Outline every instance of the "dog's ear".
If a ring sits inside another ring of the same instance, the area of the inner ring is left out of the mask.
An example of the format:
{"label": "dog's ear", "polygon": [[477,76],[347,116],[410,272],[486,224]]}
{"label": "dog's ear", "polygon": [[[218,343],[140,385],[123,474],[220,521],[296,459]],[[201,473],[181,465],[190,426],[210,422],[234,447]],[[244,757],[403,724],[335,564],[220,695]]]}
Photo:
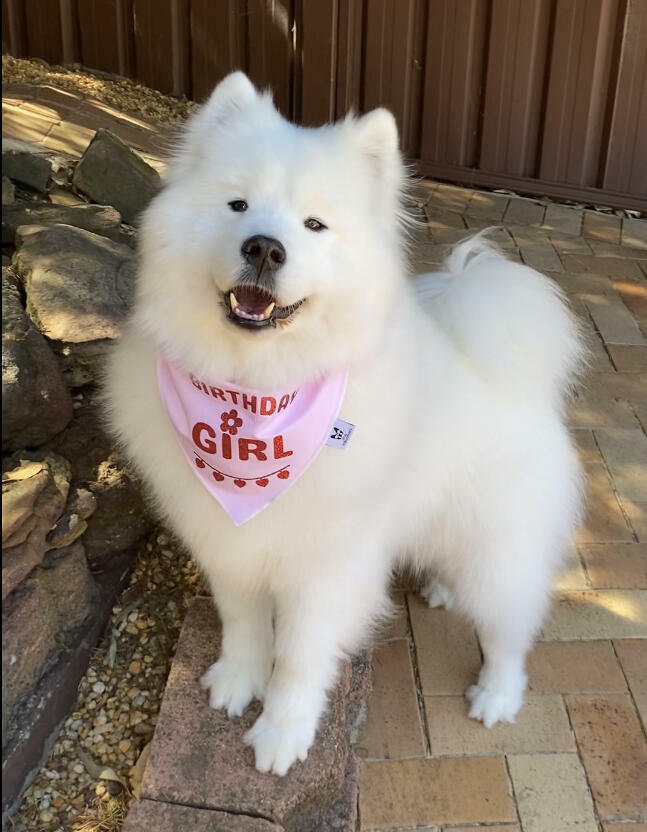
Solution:
{"label": "dog's ear", "polygon": [[238,113],[243,113],[262,100],[263,96],[258,92],[244,72],[237,71],[226,76],[215,88],[207,100],[189,120],[174,157],[173,164],[169,166],[167,176],[168,180],[181,179],[195,170],[207,153],[214,135],[219,127],[223,126]]}
{"label": "dog's ear", "polygon": [[369,160],[377,180],[380,194],[384,197],[387,211],[392,211],[399,200],[405,179],[404,169],[399,149],[399,139],[396,121],[392,113],[385,108],[378,108],[362,116],[354,122],[353,129],[360,152]]}
{"label": "dog's ear", "polygon": [[247,76],[242,71],[236,71],[225,77],[215,88],[203,106],[201,112],[206,118],[204,119],[215,122],[225,120],[227,115],[234,112],[243,110],[249,105],[258,101],[259,94]]}
{"label": "dog's ear", "polygon": [[357,120],[355,126],[356,138],[363,153],[369,157],[375,166],[378,174],[384,174],[392,164],[399,164],[399,141],[397,124],[392,113],[384,108],[378,108],[364,115]]}

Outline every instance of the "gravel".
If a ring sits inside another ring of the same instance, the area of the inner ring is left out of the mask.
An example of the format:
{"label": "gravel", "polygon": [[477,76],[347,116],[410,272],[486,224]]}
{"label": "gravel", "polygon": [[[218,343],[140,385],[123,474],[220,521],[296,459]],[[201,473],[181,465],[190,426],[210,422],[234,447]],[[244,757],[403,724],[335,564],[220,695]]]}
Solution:
{"label": "gravel", "polygon": [[136,766],[152,737],[169,669],[188,602],[196,594],[206,592],[200,574],[188,555],[167,531],[158,529],[140,550],[129,584],[114,607],[105,635],[95,651],[80,686],[76,706],[65,722],[54,744],[49,758],[25,794],[21,805],[13,820],[12,832],[118,832],[141,780],[143,765]]}
{"label": "gravel", "polygon": [[112,106],[155,123],[162,124],[176,123],[184,120],[197,108],[197,104],[185,98],[176,98],[159,92],[122,77],[91,72],[77,65],[66,66],[50,65],[39,59],[20,59],[3,55],[2,59],[3,83],[40,84],[50,84],[56,87],[90,96]]}

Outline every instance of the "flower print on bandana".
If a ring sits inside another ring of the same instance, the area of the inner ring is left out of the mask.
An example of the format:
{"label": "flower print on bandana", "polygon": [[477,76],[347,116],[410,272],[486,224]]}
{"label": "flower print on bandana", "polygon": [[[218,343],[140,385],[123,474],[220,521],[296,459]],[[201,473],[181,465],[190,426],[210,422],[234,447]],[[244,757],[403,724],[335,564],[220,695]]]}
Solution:
{"label": "flower print on bandana", "polygon": [[344,398],[347,376],[345,370],[302,385],[295,390],[257,391],[227,383],[209,384],[167,361],[160,354],[157,364],[158,386],[161,398],[181,447],[194,473],[237,525],[246,522],[284,493],[314,460],[327,440]]}
{"label": "flower print on bandana", "polygon": [[239,429],[243,424],[243,420],[238,417],[238,413],[234,408],[229,412],[222,413],[220,431],[226,432],[232,435],[236,435]]}

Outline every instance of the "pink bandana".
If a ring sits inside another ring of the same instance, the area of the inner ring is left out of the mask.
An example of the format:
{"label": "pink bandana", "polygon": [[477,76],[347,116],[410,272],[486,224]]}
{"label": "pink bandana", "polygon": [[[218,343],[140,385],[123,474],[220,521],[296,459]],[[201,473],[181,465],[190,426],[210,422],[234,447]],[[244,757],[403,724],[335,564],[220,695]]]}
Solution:
{"label": "pink bandana", "polygon": [[262,392],[227,384],[208,384],[159,357],[157,364],[158,385],[162,400],[183,450],[192,468],[203,484],[238,526],[249,520],[282,494],[311,464],[329,438],[345,393],[347,378],[347,370],[294,389]]}

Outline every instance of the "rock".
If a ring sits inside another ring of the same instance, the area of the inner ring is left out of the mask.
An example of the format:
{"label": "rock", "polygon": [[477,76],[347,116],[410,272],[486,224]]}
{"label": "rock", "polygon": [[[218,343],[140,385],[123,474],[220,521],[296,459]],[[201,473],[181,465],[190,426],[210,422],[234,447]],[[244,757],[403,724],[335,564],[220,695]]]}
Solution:
{"label": "rock", "polygon": [[102,428],[101,410],[95,396],[85,396],[68,429],[49,444],[48,449],[65,457],[71,462],[73,482],[84,482],[84,488],[90,491],[96,502],[96,510],[88,520],[88,527],[82,538],[88,560],[94,572],[101,572],[116,566],[115,558],[122,557],[124,562],[130,559],[137,545],[152,527],[152,517],[145,504],[138,484],[129,472],[124,458],[115,450],[113,441]]}
{"label": "rock", "polygon": [[113,565],[114,556],[121,554],[129,558],[133,556],[135,547],[149,531],[152,525],[151,514],[143,500],[138,483],[132,478],[125,467],[124,460],[113,454],[107,465],[98,472],[98,478],[89,485],[97,501],[97,510],[89,522],[84,538],[88,559],[94,570],[100,571]]}
{"label": "rock", "polygon": [[4,208],[2,214],[2,244],[14,243],[17,227],[24,225],[52,226],[58,224],[64,224],[83,229],[114,240],[120,236],[121,218],[120,213],[110,206],[92,205],[78,205],[74,206],[56,205],[46,202],[18,202]]}
{"label": "rock", "polygon": [[8,205],[14,202],[15,194],[15,189],[13,184],[8,177],[3,175],[2,178],[2,206]]}
{"label": "rock", "polygon": [[75,486],[70,495],[67,506],[68,510],[77,514],[84,520],[87,520],[95,511],[97,507],[96,497],[86,488]]}
{"label": "rock", "polygon": [[328,832],[354,832],[359,828],[358,821],[358,811],[360,764],[358,759],[351,753],[349,758],[341,793],[330,805],[311,815],[307,815],[294,825],[294,832],[307,832],[311,829],[324,829]]}
{"label": "rock", "polygon": [[100,129],[96,133],[75,170],[73,181],[74,186],[98,203],[113,205],[118,209],[126,223],[133,224],[139,215],[159,189],[161,181],[158,173],[117,137],[108,130]]}
{"label": "rock", "polygon": [[137,230],[131,226],[125,225],[122,224],[120,235],[117,241],[135,250],[137,246]]}
{"label": "rock", "polygon": [[52,166],[50,161],[46,156],[32,153],[22,150],[6,150],[3,142],[2,163],[2,170],[4,175],[15,181],[28,186],[42,193],[46,192],[52,172]]}
{"label": "rock", "polygon": [[57,205],[70,206],[80,206],[88,204],[87,200],[65,187],[58,185],[53,185],[48,192],[48,196],[49,202]]}
{"label": "rock", "polygon": [[15,544],[23,542],[29,532],[21,534],[27,519],[33,517],[34,505],[38,496],[48,482],[48,472],[43,470],[43,463],[26,461],[19,467],[29,469],[29,474],[21,474],[13,479],[9,476],[2,483],[2,540],[3,546],[10,539],[15,538]]}
{"label": "rock", "polygon": [[74,631],[81,627],[91,614],[96,594],[94,582],[88,568],[82,545],[77,542],[73,546],[59,551],[57,559],[47,565],[37,567],[22,584],[18,592],[13,593],[3,605],[2,661],[3,679],[3,727],[7,724],[15,705],[31,690],[48,666],[74,640]]}
{"label": "rock", "polygon": [[66,225],[59,225],[54,227],[22,226],[16,234],[17,251],[14,257],[14,267],[24,281],[27,298],[27,312],[44,335],[53,340],[75,343],[116,338],[120,335],[122,322],[131,306],[134,289],[134,258],[129,248],[87,231]]}
{"label": "rock", "polygon": [[[262,818],[209,810],[149,800],[138,800],[133,803],[122,832],[184,832],[188,830],[195,832],[284,832],[284,828]],[[314,826],[311,832],[316,832]]]}
{"label": "rock", "polygon": [[[38,683],[21,699],[3,733],[2,795],[3,815],[5,818],[17,804],[21,793],[48,758],[51,745],[59,734],[60,724],[77,702],[79,683],[87,667],[89,658],[104,628],[116,595],[123,586],[123,569],[115,571],[96,581],[99,588],[98,604],[92,606],[92,611],[85,621],[62,639],[64,645],[71,642],[57,657],[50,655]],[[73,604],[78,596],[70,598]]]}
{"label": "rock", "polygon": [[43,337],[33,325],[23,310],[19,283],[9,269],[3,269],[2,278],[2,448],[10,451],[18,448],[39,446],[63,430],[71,419],[73,410],[72,401],[57,360]]}
{"label": "rock", "polygon": [[359,691],[365,689],[368,662],[359,663],[354,679],[349,662],[343,666],[340,680],[331,695],[313,746],[305,762],[297,762],[283,779],[262,774],[255,769],[253,751],[243,743],[243,736],[261,711],[259,703],[253,703],[240,719],[230,720],[223,712],[210,709],[206,695],[199,685],[199,677],[215,659],[219,651],[220,629],[216,612],[209,598],[194,598],[189,607],[168,681],[141,787],[141,799],[184,805],[217,812],[235,809],[241,816],[262,817],[293,832],[322,829],[353,830],[356,824],[357,767],[350,748],[350,721],[356,708]]}
{"label": "rock", "polygon": [[81,343],[74,343],[52,342],[51,346],[58,358],[66,383],[70,389],[75,390],[100,382],[105,364],[108,349],[113,342],[109,338]]}
{"label": "rock", "polygon": [[74,512],[66,512],[58,521],[47,537],[47,544],[50,549],[60,549],[68,546],[83,534],[87,528],[87,522]]}
{"label": "rock", "polygon": [[36,454],[16,454],[6,462],[7,470],[2,474],[3,548],[2,571],[2,597],[3,601],[13,592],[35,567],[41,564],[50,546],[46,541],[50,529],[63,512],[69,492],[70,466],[67,460],[54,454]]}
{"label": "rock", "polygon": [[[23,521],[13,534],[7,536],[7,539],[3,543],[5,550],[17,546],[25,541],[36,525],[36,517],[30,513],[25,516]],[[9,512],[8,516],[12,516]]]}
{"label": "rock", "polygon": [[[91,491],[86,488],[74,486],[70,493],[65,512],[58,520],[47,536],[46,543],[50,549],[59,549],[70,545],[86,531],[88,526],[87,521],[97,509],[97,501]],[[118,522],[115,517],[114,522]]]}

